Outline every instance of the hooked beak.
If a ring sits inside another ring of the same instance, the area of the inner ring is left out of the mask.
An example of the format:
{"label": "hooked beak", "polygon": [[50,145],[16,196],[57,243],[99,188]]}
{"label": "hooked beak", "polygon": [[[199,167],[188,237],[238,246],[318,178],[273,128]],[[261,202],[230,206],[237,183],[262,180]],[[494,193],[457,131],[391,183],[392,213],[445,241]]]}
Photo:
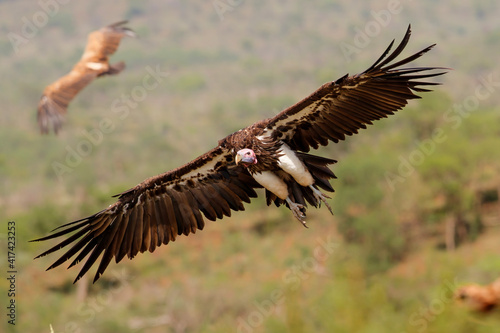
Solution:
{"label": "hooked beak", "polygon": [[236,155],[235,157],[235,161],[236,165],[240,164],[240,163],[246,166],[253,164],[257,164],[257,160],[254,154],[249,155],[239,151]]}
{"label": "hooked beak", "polygon": [[242,157],[241,155],[236,155],[235,160],[236,165],[239,165],[237,164],[241,163],[245,165],[254,164],[256,163],[256,160],[254,158],[245,156],[246,157]]}

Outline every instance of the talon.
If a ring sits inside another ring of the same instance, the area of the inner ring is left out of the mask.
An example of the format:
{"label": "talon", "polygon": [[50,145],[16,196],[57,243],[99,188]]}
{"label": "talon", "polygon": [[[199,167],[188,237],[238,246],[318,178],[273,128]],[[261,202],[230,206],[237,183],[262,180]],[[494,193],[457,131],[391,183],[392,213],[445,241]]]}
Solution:
{"label": "talon", "polygon": [[326,200],[327,199],[331,199],[329,196],[323,193],[312,185],[308,186],[312,189],[314,197],[317,199],[318,203],[318,207],[321,207],[321,202],[323,202],[333,216],[333,211],[331,207]]}
{"label": "talon", "polygon": [[306,218],[305,209],[304,205],[292,202],[288,197],[286,200],[290,209],[292,212],[295,218],[300,221],[305,228],[308,228],[305,218]]}

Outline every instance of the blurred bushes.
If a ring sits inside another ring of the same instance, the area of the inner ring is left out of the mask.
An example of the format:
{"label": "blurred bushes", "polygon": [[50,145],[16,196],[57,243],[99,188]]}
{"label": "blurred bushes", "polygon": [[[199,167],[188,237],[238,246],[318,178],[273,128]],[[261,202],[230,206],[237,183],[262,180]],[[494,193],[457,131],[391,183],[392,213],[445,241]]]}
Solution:
{"label": "blurred bushes", "polygon": [[[494,28],[499,16],[469,26],[449,13],[450,3],[412,2],[393,23],[350,60],[343,57],[338,43],[349,42],[373,18],[365,3],[322,1],[306,10],[302,3],[265,5],[243,1],[221,20],[212,6],[183,2],[144,3],[134,0],[113,8],[115,14],[134,19],[129,23],[141,38],[124,40],[111,61],[125,60],[128,68],[117,77],[102,78],[85,89],[70,106],[66,125],[58,137],[40,137],[36,125],[35,108],[44,86],[69,71],[82,52],[87,27],[109,23],[102,2],[81,3],[76,10],[69,2],[27,45],[0,64],[8,83],[0,91],[4,104],[0,117],[0,204],[3,220],[17,220],[20,241],[22,323],[27,331],[47,331],[51,322],[56,332],[69,331],[67,324],[76,321],[82,331],[138,331],[130,326],[134,319],[150,331],[234,331],[240,320],[256,312],[274,289],[284,293],[274,311],[264,316],[255,331],[382,332],[393,331],[422,332],[490,332],[498,320],[480,318],[484,326],[446,300],[442,312],[416,326],[412,320],[435,299],[445,278],[457,276],[480,277],[484,282],[498,275],[500,264],[494,252],[499,242],[474,254],[466,243],[485,231],[475,193],[498,185],[500,132],[496,93],[464,117],[456,129],[442,116],[477,88],[479,75],[487,76],[497,63],[494,56],[500,35]],[[71,285],[76,269],[44,272],[51,259],[30,260],[47,247],[26,242],[68,222],[99,211],[115,201],[112,197],[149,177],[174,168],[214,147],[222,137],[254,122],[273,115],[312,92],[318,85],[367,68],[392,38],[400,38],[394,28],[399,20],[417,23],[408,50],[440,40],[438,46],[426,56],[425,64],[449,66],[457,69],[443,78],[442,92],[427,93],[394,116],[378,122],[343,142],[320,150],[319,154],[340,160],[332,168],[340,179],[334,181],[334,218],[324,209],[309,209],[310,229],[304,230],[285,208],[267,207],[260,197],[230,219],[207,224],[206,230],[130,261],[124,260],[119,267],[137,277],[129,287],[109,298],[100,291],[113,290],[112,284],[94,288],[87,306],[106,299],[109,303],[98,305],[90,322],[79,313]],[[55,173],[52,162],[65,162],[68,147],[74,149],[105,116],[113,119],[115,127],[82,161],[60,180]],[[112,102],[141,83],[147,66],[172,73],[122,120],[112,111]],[[300,281],[295,290],[286,290],[283,274],[314,256],[314,242],[338,231],[344,237],[338,248],[312,271],[299,271]],[[446,136],[408,175],[400,176],[398,166],[439,130]],[[453,254],[431,249],[444,242],[446,224],[450,218],[464,224],[467,233]],[[23,8],[11,13],[7,1],[2,31],[20,31],[22,15],[33,15],[34,6],[17,2]],[[423,261],[404,276],[388,273],[402,259],[423,253]],[[486,2],[454,6],[465,13],[473,5],[473,14],[482,18],[495,11]],[[12,43],[0,40],[0,50],[12,55]],[[390,187],[386,172],[403,177]],[[171,317],[169,324],[153,326],[167,314]],[[431,11],[440,21],[427,22]]]}

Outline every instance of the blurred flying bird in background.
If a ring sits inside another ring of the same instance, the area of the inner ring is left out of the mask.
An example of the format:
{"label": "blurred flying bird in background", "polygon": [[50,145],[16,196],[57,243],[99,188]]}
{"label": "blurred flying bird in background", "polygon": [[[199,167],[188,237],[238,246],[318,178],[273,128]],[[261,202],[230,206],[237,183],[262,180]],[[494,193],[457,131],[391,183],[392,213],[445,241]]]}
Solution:
{"label": "blurred flying bird in background", "polygon": [[67,111],[68,105],[71,101],[79,92],[96,78],[107,75],[114,75],[120,73],[125,67],[125,63],[121,62],[111,65],[108,63],[109,56],[115,53],[121,40],[125,36],[136,37],[136,34],[130,29],[124,26],[128,21],[123,21],[104,27],[89,34],[87,45],[80,60],[73,68],[70,72],[45,88],[38,105],[37,117],[40,130],[42,134],[48,134],[51,129],[57,134],[62,126]]}

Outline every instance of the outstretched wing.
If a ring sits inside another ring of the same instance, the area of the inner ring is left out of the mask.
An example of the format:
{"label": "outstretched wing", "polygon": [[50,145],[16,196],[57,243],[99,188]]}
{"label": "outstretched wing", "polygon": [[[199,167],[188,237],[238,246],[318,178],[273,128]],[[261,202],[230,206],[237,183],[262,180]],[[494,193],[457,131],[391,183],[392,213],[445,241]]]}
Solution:
{"label": "outstretched wing", "polygon": [[81,59],[81,61],[90,62],[107,62],[109,56],[115,53],[121,40],[125,36],[136,37],[136,34],[130,29],[123,26],[129,21],[122,21],[102,28],[89,34],[87,44]]}
{"label": "outstretched wing", "polygon": [[71,72],[45,88],[42,96],[39,102],[37,110],[37,116],[38,124],[42,134],[48,134],[51,128],[52,128],[56,134],[62,126],[67,109],[70,102],[76,95],[80,91],[97,77],[97,72],[93,71],[82,71],[75,67]]}
{"label": "outstretched wing", "polygon": [[108,56],[114,53],[118,47],[122,37],[127,36],[135,36],[133,31],[123,26],[128,21],[122,21],[100,29],[90,34],[88,40],[87,45],[81,59],[74,67],[70,73],[62,77],[45,88],[38,105],[37,116],[39,126],[42,134],[47,134],[52,128],[56,134],[62,126],[68,105],[71,101],[80,91],[97,77],[103,75],[119,73],[125,66],[123,62],[112,65],[108,65]]}
{"label": "outstretched wing", "polygon": [[410,99],[421,98],[413,92],[422,92],[430,90],[419,87],[435,85],[439,83],[420,81],[423,79],[444,74],[445,72],[428,72],[444,68],[431,67],[423,67],[401,68],[400,67],[418,58],[431,49],[434,44],[398,62],[390,63],[403,51],[409,40],[411,32],[410,25],[401,43],[392,53],[388,55],[394,41],[389,46],[382,55],[370,68],[359,74],[352,76],[347,75],[333,82],[326,83],[308,97],[281,112],[267,122],[264,135],[284,141],[293,149],[308,152],[312,146],[315,150],[321,145],[327,145],[330,140],[337,142],[345,139],[345,135],[355,134],[361,128],[366,128],[366,124],[372,124],[373,120],[384,118],[403,108]]}
{"label": "outstretched wing", "polygon": [[102,257],[93,282],[98,280],[114,257],[117,264],[126,255],[131,259],[140,252],[153,251],[159,246],[175,240],[177,235],[195,233],[197,229],[203,230],[205,224],[203,216],[212,221],[231,215],[231,210],[237,211],[244,210],[243,202],[250,202],[250,198],[258,196],[253,189],[261,186],[255,182],[246,169],[235,165],[232,156],[227,149],[217,147],[206,154],[179,168],[146,180],[135,187],[119,195],[118,201],[106,209],[86,218],[66,224],[54,230],[53,234],[33,241],[41,241],[73,234],[36,258],[41,257],[67,246],[72,245],[61,257],[47,269],[51,269],[60,265],[75,255],[76,257],[68,268],[87,258],[75,281],[79,280],[97,260],[102,253]]}

